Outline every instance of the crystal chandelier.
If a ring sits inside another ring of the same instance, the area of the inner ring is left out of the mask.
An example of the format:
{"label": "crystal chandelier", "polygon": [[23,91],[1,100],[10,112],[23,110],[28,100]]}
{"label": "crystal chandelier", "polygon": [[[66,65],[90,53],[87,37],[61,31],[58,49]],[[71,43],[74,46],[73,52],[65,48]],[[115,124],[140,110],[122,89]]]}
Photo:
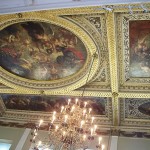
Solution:
{"label": "crystal chandelier", "polygon": [[43,140],[44,141],[37,141],[39,135],[39,131],[42,123],[43,123],[43,120],[40,120],[39,124],[37,125],[36,126],[32,133],[32,137],[31,142],[34,143],[34,150],[81,150],[85,150],[88,148],[87,145],[88,140],[92,141],[96,136],[97,144],[95,147],[98,150],[104,150],[104,146],[101,142],[102,138],[97,136],[97,127],[94,123],[95,118],[91,115],[92,110],[93,109],[88,107],[88,103],[87,102],[81,103],[77,98],[74,100],[68,99],[67,105],[65,106],[61,106],[61,108],[59,112],[54,111],[50,118],[50,120],[48,132],[48,137],[47,141]]}

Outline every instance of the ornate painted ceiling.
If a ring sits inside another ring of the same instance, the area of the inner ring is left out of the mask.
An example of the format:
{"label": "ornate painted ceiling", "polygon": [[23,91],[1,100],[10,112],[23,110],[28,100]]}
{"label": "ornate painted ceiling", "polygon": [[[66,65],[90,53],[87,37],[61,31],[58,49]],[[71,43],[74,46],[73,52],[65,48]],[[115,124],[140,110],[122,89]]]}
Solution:
{"label": "ornate painted ceiling", "polygon": [[[74,99],[77,97],[83,102],[88,100],[89,107],[94,107],[93,112],[96,117],[96,121],[100,130],[110,130],[117,134],[119,130],[122,135],[131,131],[133,136],[137,132],[149,133],[150,127],[150,44],[150,13],[145,11],[137,4],[131,5],[132,9],[129,11],[128,4],[122,5],[109,5],[105,7],[97,7],[71,8],[20,13],[4,15],[0,15],[0,94],[0,125],[4,125],[22,127],[32,127],[33,123],[42,118],[48,122],[49,116],[54,109],[58,110],[62,104],[66,104],[68,98]],[[143,5],[150,10],[150,4],[148,3]],[[147,134],[142,134],[146,137]]]}

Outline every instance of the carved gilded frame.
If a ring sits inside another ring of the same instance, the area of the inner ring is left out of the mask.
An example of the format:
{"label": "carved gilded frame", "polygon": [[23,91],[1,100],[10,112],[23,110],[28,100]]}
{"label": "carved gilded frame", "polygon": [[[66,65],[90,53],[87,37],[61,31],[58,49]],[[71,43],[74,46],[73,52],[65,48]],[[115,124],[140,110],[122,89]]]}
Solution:
{"label": "carved gilded frame", "polygon": [[[139,13],[135,14],[118,14],[116,18],[117,30],[117,42],[118,58],[120,63],[119,68],[120,90],[126,90],[128,87],[129,89],[131,88],[134,90],[143,90],[147,89],[148,90],[150,86],[149,84],[150,80],[150,78],[144,78],[130,77],[129,72],[130,59],[129,54],[130,53],[129,46],[129,21],[132,20],[150,20],[150,14],[148,13]],[[133,87],[135,88],[132,88]]]}
{"label": "carved gilded frame", "polygon": [[81,28],[71,22],[68,21],[58,16],[53,16],[50,11],[46,12],[40,13],[34,12],[21,14],[21,17],[16,16],[15,14],[10,16],[11,15],[6,15],[5,17],[1,17],[0,30],[12,24],[20,22],[29,21],[40,21],[45,22],[52,23],[65,28],[69,30],[79,37],[84,44],[87,50],[87,59],[82,69],[80,70],[75,74],[71,76],[62,79],[49,81],[38,81],[22,78],[10,73],[2,68],[1,66],[0,71],[0,77],[1,75],[0,82],[3,84],[16,89],[23,90],[42,91],[40,90],[51,91],[62,91],[60,92],[73,90],[78,88],[85,84],[88,76],[89,70],[91,70],[90,73],[88,80],[92,80],[91,79],[95,74],[98,68],[99,61],[98,59],[94,59],[93,55],[96,53],[96,47],[94,43],[88,35],[88,34],[84,32]]}

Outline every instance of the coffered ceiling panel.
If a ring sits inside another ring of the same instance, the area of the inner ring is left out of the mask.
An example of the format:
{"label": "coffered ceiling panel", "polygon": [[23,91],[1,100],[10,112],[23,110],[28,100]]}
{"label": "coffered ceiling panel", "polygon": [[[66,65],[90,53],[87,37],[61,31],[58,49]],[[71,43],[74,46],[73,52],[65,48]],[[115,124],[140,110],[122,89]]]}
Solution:
{"label": "coffered ceiling panel", "polygon": [[150,122],[150,99],[146,99],[132,98],[128,98],[124,99],[120,99],[120,113],[121,125],[136,126],[145,126],[145,127],[149,126]]}
{"label": "coffered ceiling panel", "polygon": [[150,20],[150,15],[145,13],[144,14],[138,13],[133,15],[129,14],[119,14],[116,16],[117,32],[117,38],[118,58],[119,62],[120,60],[119,67],[120,89],[121,91],[130,90],[135,91],[140,90],[145,91],[149,91],[150,87],[149,85],[150,79],[150,63],[149,65],[150,46],[149,41],[150,23],[149,18]]}
{"label": "coffered ceiling panel", "polygon": [[[106,43],[105,46],[102,42],[97,46],[98,38],[95,44],[95,38],[91,38],[91,31],[95,32],[99,38],[99,34],[96,28],[90,27],[89,22],[85,19],[85,24],[87,23],[88,28],[84,30],[84,26],[69,20],[62,17],[52,16],[49,10],[48,12],[43,12],[41,17],[38,12],[27,13],[15,15],[12,16],[11,21],[9,19],[10,15],[2,16],[1,29],[1,73],[1,79],[4,84],[14,88],[18,88],[26,90],[31,88],[35,91],[44,90],[48,91],[50,89],[54,91],[63,90],[63,89],[67,90],[75,89],[80,87],[86,83],[88,77],[88,82],[95,79],[99,77],[100,82],[107,81],[109,77],[107,64],[108,60],[104,55],[104,49],[106,52]],[[81,20],[83,18],[82,16],[77,19]],[[101,30],[103,29],[104,25],[103,25]],[[106,33],[105,36],[106,39]]]}
{"label": "coffered ceiling panel", "polygon": [[[36,12],[13,15],[11,21],[9,21],[9,15],[2,16],[1,32],[2,36],[1,42],[6,43],[2,45],[1,56],[1,64],[2,82],[7,86],[28,91],[32,87],[33,94],[45,92],[46,93],[56,93],[65,89],[65,92],[74,89],[76,89],[89,82],[88,89],[110,91],[110,79],[109,62],[108,51],[107,34],[106,23],[104,14],[78,15],[56,16],[51,15],[51,11]],[[61,47],[61,51],[57,49]],[[39,15],[40,12],[43,16]],[[14,52],[13,56],[12,48]],[[9,49],[10,52],[6,51]]]}
{"label": "coffered ceiling panel", "polygon": [[[68,104],[68,99],[71,99],[70,105],[74,104],[77,97],[59,96],[60,97],[52,96],[54,97],[46,96],[33,96],[13,95],[9,95],[3,94],[2,93],[0,102],[1,104],[1,108],[3,111],[3,117],[2,121],[4,119],[9,122],[13,119],[17,122],[21,121],[22,123],[24,122],[33,123],[38,122],[39,119],[43,118],[45,122],[49,123],[50,118],[54,111],[58,112],[57,113],[61,111],[61,107]],[[97,125],[104,125],[108,128],[112,123],[112,102],[110,98],[102,97],[104,98],[94,97],[78,97],[79,99],[79,103],[81,108],[85,108],[85,102],[87,102],[87,109],[92,108],[91,114],[95,116],[95,121]]]}

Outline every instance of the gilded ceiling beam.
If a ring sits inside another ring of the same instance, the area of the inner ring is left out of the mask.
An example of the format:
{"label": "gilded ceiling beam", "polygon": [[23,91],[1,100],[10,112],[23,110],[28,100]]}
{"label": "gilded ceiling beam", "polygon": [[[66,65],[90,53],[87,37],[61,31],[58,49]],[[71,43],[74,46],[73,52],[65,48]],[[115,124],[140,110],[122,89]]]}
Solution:
{"label": "gilded ceiling beam", "polygon": [[119,122],[119,113],[118,96],[118,83],[117,66],[117,57],[116,48],[115,31],[115,26],[114,13],[110,12],[105,15],[107,15],[106,18],[107,29],[108,45],[109,56],[110,66],[111,83],[112,97],[113,114],[113,125],[118,126]]}
{"label": "gilded ceiling beam", "polygon": [[132,92],[120,92],[118,96],[118,97],[125,98],[150,98],[150,93],[148,93],[142,92],[144,93],[140,92],[141,93],[134,92],[130,93]]}
{"label": "gilded ceiling beam", "polygon": [[[32,90],[19,90],[8,88],[0,88],[0,93],[11,94],[27,94],[38,95],[36,94],[44,96],[45,95],[66,95],[71,96],[69,95],[74,96],[80,96],[78,97],[82,96],[83,91],[70,91],[63,93],[64,92],[50,91],[52,92],[46,91],[42,91],[38,90],[40,91],[34,90],[36,91]],[[89,92],[84,92],[84,96],[88,96],[101,97],[110,97],[113,95],[109,92],[105,92],[91,91],[87,91]]]}
{"label": "gilded ceiling beam", "polygon": [[115,28],[114,13],[110,13],[112,12],[105,14],[107,15],[106,18],[107,29],[108,45],[109,56],[110,66],[111,85],[112,93],[114,92],[118,93],[118,82],[117,67],[117,58],[116,47],[115,32]]}

